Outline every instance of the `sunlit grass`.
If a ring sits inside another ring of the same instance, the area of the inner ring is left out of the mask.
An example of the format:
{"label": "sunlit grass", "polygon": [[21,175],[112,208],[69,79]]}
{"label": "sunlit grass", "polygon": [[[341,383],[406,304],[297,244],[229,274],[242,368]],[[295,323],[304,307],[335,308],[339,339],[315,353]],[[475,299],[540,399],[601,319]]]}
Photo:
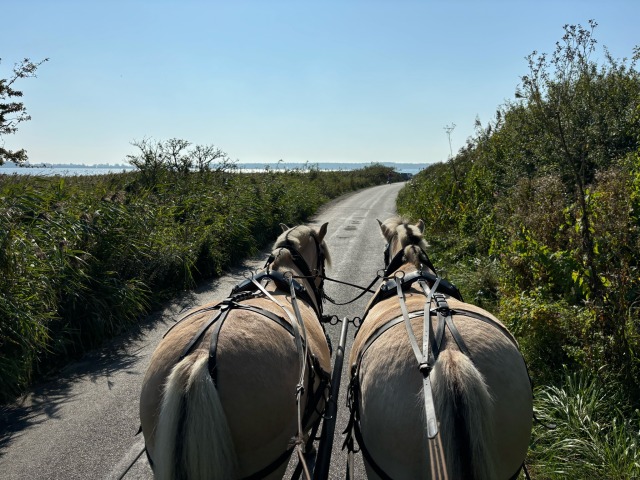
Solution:
{"label": "sunlit grass", "polygon": [[[536,390],[535,397],[535,409],[540,423],[535,425],[533,441],[528,460],[528,465],[534,479],[640,479],[640,411],[624,409],[626,403],[620,387],[615,381],[602,379],[596,372],[581,372],[567,375],[562,386],[547,386]],[[555,423],[555,429],[544,426]]]}

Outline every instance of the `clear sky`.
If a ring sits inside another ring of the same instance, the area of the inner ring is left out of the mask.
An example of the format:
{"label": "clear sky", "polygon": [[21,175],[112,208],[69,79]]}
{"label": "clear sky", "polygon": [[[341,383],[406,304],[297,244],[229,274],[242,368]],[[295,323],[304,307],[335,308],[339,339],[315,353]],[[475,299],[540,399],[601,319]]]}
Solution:
{"label": "clear sky", "polygon": [[38,78],[26,79],[17,84],[32,120],[21,125],[17,134],[3,137],[6,148],[26,148],[32,163],[125,163],[127,154],[137,153],[131,142],[147,138],[160,141],[175,137],[205,145],[213,144],[241,162],[372,162],[385,161],[427,163],[447,160],[450,145],[444,127],[456,124],[450,138],[454,155],[473,134],[476,116],[485,125],[506,100],[513,99],[515,90],[528,69],[525,57],[534,51],[551,53],[563,34],[563,24],[588,25],[589,18],[599,22],[594,35],[600,46],[606,45],[615,58],[632,57],[633,47],[640,44],[640,0],[522,1],[493,0],[299,1],[91,0],[2,0],[0,7],[0,78],[8,78],[14,63],[25,57],[35,60],[50,58],[38,71]]}

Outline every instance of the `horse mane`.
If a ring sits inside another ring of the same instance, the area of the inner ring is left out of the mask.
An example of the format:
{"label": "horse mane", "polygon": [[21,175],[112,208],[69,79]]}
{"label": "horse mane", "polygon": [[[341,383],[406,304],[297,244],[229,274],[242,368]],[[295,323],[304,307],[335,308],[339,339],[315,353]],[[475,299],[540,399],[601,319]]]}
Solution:
{"label": "horse mane", "polygon": [[403,251],[403,260],[414,265],[425,264],[428,262],[428,258],[426,256],[422,247],[418,245],[407,245]]}

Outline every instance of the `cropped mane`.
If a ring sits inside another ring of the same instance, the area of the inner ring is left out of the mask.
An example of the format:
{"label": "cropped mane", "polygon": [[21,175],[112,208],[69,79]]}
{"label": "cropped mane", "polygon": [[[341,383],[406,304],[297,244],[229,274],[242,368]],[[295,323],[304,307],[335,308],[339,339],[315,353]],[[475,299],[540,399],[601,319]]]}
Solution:
{"label": "cropped mane", "polygon": [[[285,231],[277,238],[273,248],[274,250],[280,248],[288,246],[300,251],[306,246],[309,241],[314,241],[322,249],[326,266],[331,266],[331,258],[326,243],[320,239],[319,235],[320,234],[313,229],[305,225],[300,225],[288,229]],[[291,253],[287,251],[281,252],[279,255],[290,257]],[[283,230],[286,226],[282,225]]]}
{"label": "cropped mane", "polygon": [[415,245],[426,251],[430,246],[423,237],[422,231],[424,227],[424,223],[421,219],[417,224],[413,224],[410,220],[404,217],[393,217],[380,224],[383,235],[389,243],[395,238],[401,248],[404,248],[410,245]]}

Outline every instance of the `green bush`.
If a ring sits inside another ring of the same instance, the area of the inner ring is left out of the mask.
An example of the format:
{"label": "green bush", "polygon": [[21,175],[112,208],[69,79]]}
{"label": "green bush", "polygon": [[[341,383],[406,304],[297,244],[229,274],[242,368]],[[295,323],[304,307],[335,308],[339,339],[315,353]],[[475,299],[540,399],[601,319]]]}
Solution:
{"label": "green bush", "polygon": [[[543,392],[553,392],[555,402],[563,405],[581,399],[583,387],[593,393],[592,384],[572,380],[564,397],[559,394],[566,372],[596,372],[616,383],[616,393],[608,398],[612,405],[594,402],[594,409],[605,408],[603,420],[559,432],[556,440],[540,443],[535,468],[536,478],[634,478],[638,476],[638,415],[634,409],[640,406],[640,205],[640,73],[635,69],[639,51],[632,60],[614,60],[606,50],[602,66],[590,60],[596,44],[591,35],[596,22],[590,22],[591,30],[568,25],[553,55],[532,54],[516,100],[498,108],[495,120],[483,128],[478,122],[476,135],[454,158],[421,171],[398,195],[398,213],[426,222],[425,232],[436,268],[456,283],[470,302],[486,306],[504,321],[518,339],[535,383],[545,385]],[[611,414],[611,405],[625,414]],[[549,448],[548,459],[540,452]],[[594,418],[601,413],[593,411],[589,415]]]}

